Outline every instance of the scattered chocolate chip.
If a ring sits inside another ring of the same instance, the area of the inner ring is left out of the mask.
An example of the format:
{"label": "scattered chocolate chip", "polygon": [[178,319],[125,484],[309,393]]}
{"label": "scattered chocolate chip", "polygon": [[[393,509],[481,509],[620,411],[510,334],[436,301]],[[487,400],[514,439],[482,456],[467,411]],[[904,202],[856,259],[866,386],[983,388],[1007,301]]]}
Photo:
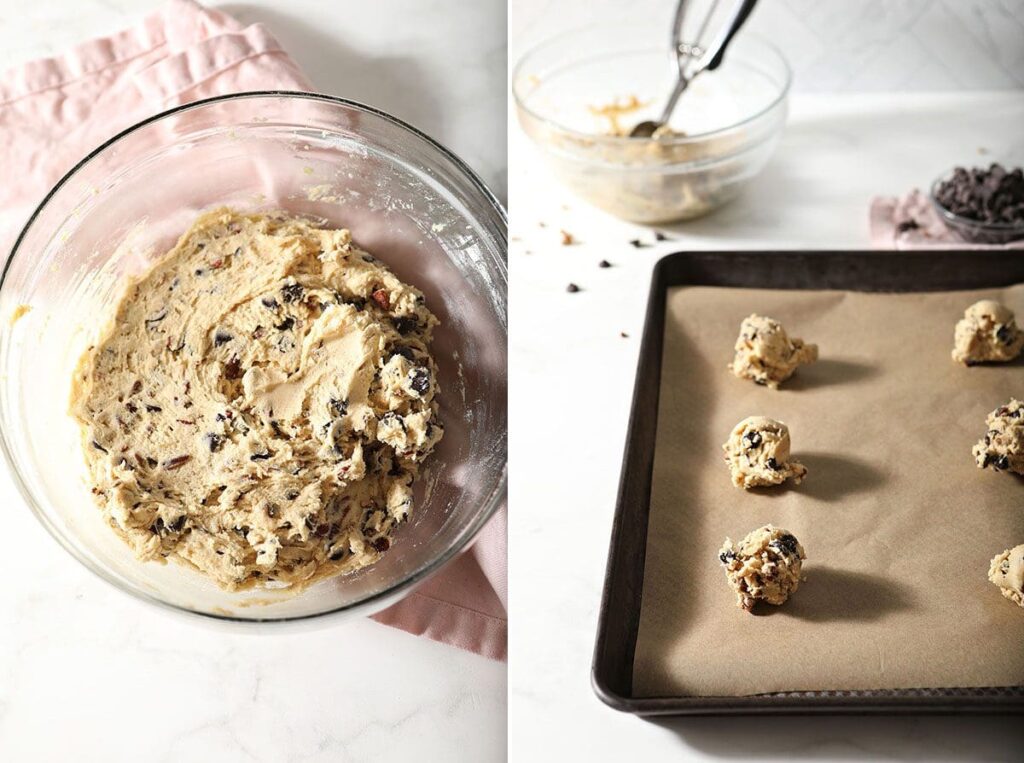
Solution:
{"label": "scattered chocolate chip", "polygon": [[162,407],[156,405],[150,404],[143,404],[146,411],[151,413],[160,412],[163,410]]}
{"label": "scattered chocolate chip", "polygon": [[284,285],[281,291],[284,302],[288,303],[292,303],[298,300],[303,296],[304,290],[302,286],[297,283]]}
{"label": "scattered chocolate chip", "polygon": [[999,341],[1005,344],[1012,344],[1015,338],[1011,329],[1007,326],[1003,324],[996,332],[996,336]]}
{"label": "scattered chocolate chip", "polygon": [[672,240],[669,236],[657,230],[654,235],[656,240],[660,242]]}
{"label": "scattered chocolate chip", "polygon": [[752,430],[747,432],[742,439],[747,443],[748,448],[758,448],[762,443],[763,439],[760,433]]}
{"label": "scattered chocolate chip", "polygon": [[719,554],[719,559],[722,564],[726,564],[730,561],[736,558],[735,552],[731,551],[724,551]]}
{"label": "scattered chocolate chip", "polygon": [[608,268],[612,267],[612,264],[608,261],[603,259],[597,264],[601,268]]}
{"label": "scattered chocolate chip", "polygon": [[569,283],[566,288],[567,293],[575,293],[581,291],[580,287],[574,283]]}
{"label": "scattered chocolate chip", "polygon": [[208,433],[204,436],[204,440],[210,452],[216,452],[220,450],[224,441],[224,436],[214,433]]}
{"label": "scattered chocolate chip", "polygon": [[300,491],[293,489],[289,489],[285,494],[285,498],[289,501],[293,501],[297,499],[300,495]]}
{"label": "scattered chocolate chip", "polygon": [[141,380],[136,380],[133,385],[130,394],[134,395],[141,391],[143,387]]}
{"label": "scattered chocolate chip", "polygon": [[95,440],[92,441],[92,446],[98,450],[99,450],[104,453],[108,453],[109,451]]}
{"label": "scattered chocolate chip", "polygon": [[774,457],[769,457],[766,463],[769,468],[775,471],[780,471],[781,467],[778,463]]}
{"label": "scattered chocolate chip", "polygon": [[294,318],[289,316],[284,320],[280,323],[275,325],[275,329],[279,331],[284,331],[289,330],[294,327],[295,322]]}
{"label": "scattered chocolate chip", "polygon": [[271,309],[277,309],[280,305],[278,301],[272,297],[268,296],[261,297],[261,304],[265,307]]}
{"label": "scattered chocolate chip", "polygon": [[629,241],[629,244],[635,248],[644,248],[650,246],[649,244],[643,242],[639,239],[634,239]]}
{"label": "scattered chocolate chip", "polygon": [[241,255],[243,250],[241,246],[240,246],[238,247],[237,247],[233,254],[237,257]]}
{"label": "scattered chocolate chip", "polygon": [[348,406],[348,400],[341,400],[337,398],[331,398],[329,402],[329,407],[337,417],[341,417],[346,414]]}
{"label": "scattered chocolate chip", "polygon": [[1010,463],[1008,457],[1005,455],[1001,455],[996,459],[995,464],[996,468],[1003,470],[1008,470],[1010,467]]}
{"label": "scattered chocolate chip", "polygon": [[393,348],[389,359],[397,355],[411,361],[415,360],[415,354],[411,347],[404,346],[398,346],[400,347]]}
{"label": "scattered chocolate chip", "polygon": [[335,550],[330,554],[329,559],[332,561],[338,561],[344,557],[346,553],[346,549],[342,547]]}
{"label": "scattered chocolate chip", "polygon": [[896,233],[903,233],[908,231],[917,229],[920,227],[916,220],[912,219],[908,219],[897,224],[896,229]]}
{"label": "scattered chocolate chip", "polygon": [[138,408],[134,403],[128,402],[125,406],[128,411],[132,413],[137,413]]}
{"label": "scattered chocolate chip", "polygon": [[386,537],[381,537],[374,540],[371,544],[374,549],[379,552],[387,551],[390,547],[390,542]]}
{"label": "scattered chocolate chip", "polygon": [[231,341],[233,339],[232,335],[222,330],[218,329],[215,333],[214,338],[214,346],[220,346]]}
{"label": "scattered chocolate chip", "polygon": [[185,465],[191,459],[191,455],[180,455],[167,460],[162,464],[163,468],[169,471],[178,469]]}
{"label": "scattered chocolate chip", "polygon": [[256,461],[268,460],[272,457],[273,453],[269,451],[265,451],[267,452],[254,454],[250,456],[250,460],[255,462]]}
{"label": "scattered chocolate chip", "polygon": [[623,338],[628,338],[629,336],[630,335],[626,332],[622,331],[620,333],[620,337]]}

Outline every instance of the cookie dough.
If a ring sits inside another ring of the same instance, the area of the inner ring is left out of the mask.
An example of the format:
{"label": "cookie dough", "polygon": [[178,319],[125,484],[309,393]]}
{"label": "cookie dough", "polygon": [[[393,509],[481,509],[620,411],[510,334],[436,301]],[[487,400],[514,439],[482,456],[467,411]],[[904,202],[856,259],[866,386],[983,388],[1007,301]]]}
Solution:
{"label": "cookie dough", "polygon": [[190,565],[229,590],[260,586],[299,588],[319,578],[372,564],[390,547],[393,531],[412,511],[412,485],[419,467],[443,434],[438,421],[436,367],[429,350],[435,319],[419,292],[353,243],[349,231],[325,229],[279,214],[246,215],[223,209],[204,214],[151,270],[128,287],[101,339],[82,356],[73,382],[72,413],[82,427],[84,450],[94,495],[109,524],[143,560],[172,560]]}
{"label": "cookie dough", "polygon": [[806,557],[804,549],[795,536],[787,531],[769,524],[753,531],[736,545],[727,537],[719,553],[719,560],[725,568],[729,585],[736,593],[738,607],[750,612],[757,601],[763,601],[775,605],[781,605],[796,591],[801,581],[802,564]]}
{"label": "cookie dough", "polygon": [[752,380],[756,383],[777,389],[780,383],[791,377],[799,366],[817,361],[818,349],[816,344],[805,344],[800,338],[790,338],[784,328],[773,318],[752,314],[742,321],[739,335],[734,346],[735,356],[729,368],[737,377]]}
{"label": "cookie dough", "polygon": [[791,441],[788,427],[783,423],[763,416],[753,416],[745,419],[735,426],[727,442],[723,445],[724,455],[734,486],[747,489],[752,487],[778,485],[791,477],[799,485],[808,470],[798,462],[790,460]]}
{"label": "cookie dough", "polygon": [[1000,303],[990,300],[981,300],[968,307],[963,317],[955,326],[953,360],[969,366],[985,362],[1005,362],[1013,360],[1019,356],[1024,346],[1024,332],[1017,327],[1013,312]]}
{"label": "cookie dough", "polygon": [[1012,398],[1007,404],[991,412],[986,419],[988,430],[983,438],[974,447],[972,452],[979,467],[984,468],[992,467],[995,471],[1007,470],[1024,476],[1024,402]]}
{"label": "cookie dough", "polygon": [[1000,588],[1001,594],[1019,606],[1024,607],[1024,543],[993,557],[988,577],[991,582]]}

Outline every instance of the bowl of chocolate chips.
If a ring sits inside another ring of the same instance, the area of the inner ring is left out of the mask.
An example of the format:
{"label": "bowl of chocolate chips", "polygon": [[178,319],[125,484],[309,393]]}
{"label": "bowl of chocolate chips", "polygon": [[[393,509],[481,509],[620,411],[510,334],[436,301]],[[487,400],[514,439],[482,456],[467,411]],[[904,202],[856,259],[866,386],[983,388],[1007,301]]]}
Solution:
{"label": "bowl of chocolate chips", "polygon": [[937,179],[931,189],[930,196],[937,213],[947,226],[968,243],[1001,244],[1024,239],[1024,172],[1023,168],[1008,169],[996,162],[986,168],[971,168],[957,167],[952,172]]}

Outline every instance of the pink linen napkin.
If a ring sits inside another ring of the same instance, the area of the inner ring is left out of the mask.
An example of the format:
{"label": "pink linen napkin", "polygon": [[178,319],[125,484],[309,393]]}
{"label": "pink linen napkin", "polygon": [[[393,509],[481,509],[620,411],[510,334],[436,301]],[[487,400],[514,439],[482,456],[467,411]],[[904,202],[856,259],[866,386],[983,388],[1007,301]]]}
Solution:
{"label": "pink linen napkin", "polygon": [[[34,61],[8,72],[0,80],[0,146],[7,183],[0,184],[0,246],[8,253],[22,225],[52,186],[81,158],[114,134],[151,115],[180,104],[226,93],[266,89],[311,90],[311,84],[263,25],[244,26],[226,14],[204,8],[191,0],[173,0],[133,28],[85,43],[60,56]],[[483,530],[474,546],[399,603],[374,617],[380,622],[498,660],[507,659],[506,548],[504,510]]]}
{"label": "pink linen napkin", "polygon": [[923,248],[942,249],[1013,249],[1024,248],[1024,240],[998,245],[967,243],[947,227],[935,210],[928,196],[917,188],[901,197],[877,197],[871,201],[869,217],[871,244],[876,248],[917,249]]}

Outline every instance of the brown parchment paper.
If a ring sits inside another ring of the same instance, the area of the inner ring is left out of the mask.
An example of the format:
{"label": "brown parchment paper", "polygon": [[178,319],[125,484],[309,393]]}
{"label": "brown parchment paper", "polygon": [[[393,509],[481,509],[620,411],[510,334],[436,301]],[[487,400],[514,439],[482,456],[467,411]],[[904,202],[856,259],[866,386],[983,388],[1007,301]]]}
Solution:
{"label": "brown parchment paper", "polygon": [[[991,557],[1024,541],[1024,478],[976,468],[970,450],[986,430],[985,416],[1012,396],[1024,397],[1024,364],[965,368],[951,361],[953,327],[967,305],[983,297],[999,299],[1024,317],[1024,286],[1000,291],[892,295],[680,287],[669,290],[645,575],[634,670],[635,696],[736,696],[778,691],[925,688],[1024,685],[1024,610],[1003,597],[986,578]],[[805,581],[787,604],[751,616],[738,608],[716,555],[726,535],[735,540],[769,522],[794,532],[806,549]],[[790,425],[794,457],[810,469],[802,485],[745,492],[732,486],[720,449],[733,426],[747,415],[768,415]],[[727,369],[741,320],[753,311],[779,319],[790,334],[819,344],[821,360],[802,369],[777,392],[734,377]]]}

